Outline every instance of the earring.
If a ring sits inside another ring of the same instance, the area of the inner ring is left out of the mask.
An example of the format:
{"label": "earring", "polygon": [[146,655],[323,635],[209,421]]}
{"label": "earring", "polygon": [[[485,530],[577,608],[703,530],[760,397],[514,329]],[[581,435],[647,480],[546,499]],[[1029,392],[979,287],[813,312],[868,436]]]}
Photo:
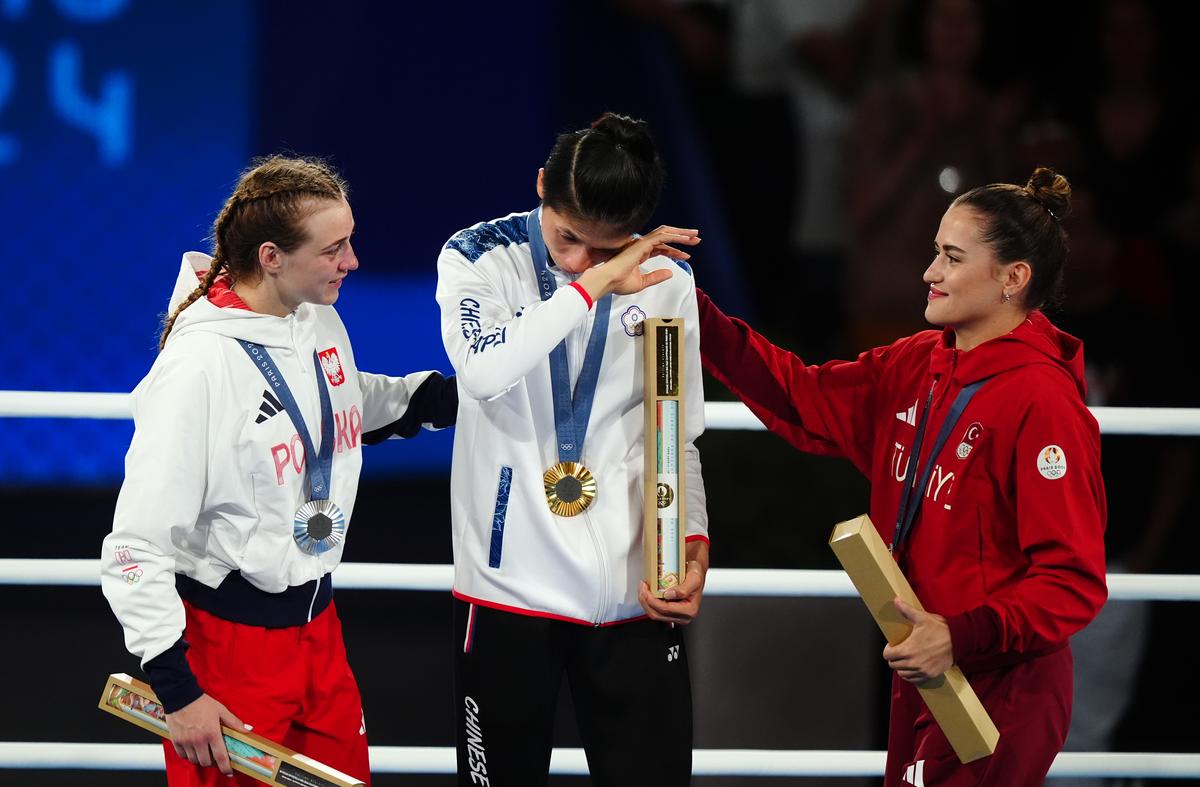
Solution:
{"label": "earring", "polygon": [[1002,291],[1002,302],[1007,304],[1007,303],[1011,302],[1012,297],[1010,293],[1006,291]]}

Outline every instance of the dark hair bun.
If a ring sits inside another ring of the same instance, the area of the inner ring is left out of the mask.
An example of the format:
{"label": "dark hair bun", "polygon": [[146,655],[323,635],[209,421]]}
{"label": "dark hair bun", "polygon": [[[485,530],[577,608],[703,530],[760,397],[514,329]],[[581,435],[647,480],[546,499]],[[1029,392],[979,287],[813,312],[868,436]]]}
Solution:
{"label": "dark hair bun", "polygon": [[1071,187],[1067,179],[1050,168],[1038,167],[1034,171],[1025,187],[1030,196],[1041,205],[1056,219],[1060,221],[1066,217],[1070,209]]}
{"label": "dark hair bun", "polygon": [[647,122],[609,112],[593,122],[589,127],[560,134],[544,165],[543,200],[545,205],[587,221],[605,224],[616,234],[630,233],[642,226],[654,212],[661,194],[665,175]]}
{"label": "dark hair bun", "polygon": [[651,161],[656,157],[656,148],[647,122],[611,112],[607,112],[591,123],[591,129],[610,138],[614,145],[630,151],[634,155],[644,160]]}

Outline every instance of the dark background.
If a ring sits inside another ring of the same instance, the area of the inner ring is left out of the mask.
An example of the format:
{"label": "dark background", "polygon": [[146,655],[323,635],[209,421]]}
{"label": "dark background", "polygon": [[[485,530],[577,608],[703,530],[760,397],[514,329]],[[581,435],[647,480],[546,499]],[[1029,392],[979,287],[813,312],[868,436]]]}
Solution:
{"label": "dark background", "polygon": [[[915,283],[911,330],[920,329],[920,276],[937,219],[954,192],[928,194],[928,173],[902,170],[892,193],[872,194],[909,144],[934,163],[991,181],[1025,182],[1032,159],[1059,167],[1077,187],[1067,297],[1050,316],[1087,342],[1094,404],[1196,406],[1187,366],[1197,333],[1187,307],[1195,290],[1200,167],[1196,130],[1195,53],[1184,4],[864,1],[832,21],[773,25],[782,40],[770,77],[748,87],[736,65],[772,42],[741,44],[747,9],[795,17],[778,2],[734,6],[640,2],[386,4],[294,2],[159,4],[141,2],[80,3],[0,5],[0,242],[10,279],[2,300],[12,325],[0,389],[128,391],[152,362],[156,325],[184,249],[205,247],[207,227],[249,156],[281,150],[329,157],[351,182],[361,266],[338,303],[364,367],[384,371],[449,367],[438,339],[433,270],[438,248],[457,228],[535,205],[534,177],[555,136],[612,109],[650,119],[669,169],[666,195],[654,221],[699,226],[706,241],[693,265],[698,285],[778,342],[816,361],[862,351],[883,321],[855,310],[862,274]],[[857,601],[711,598],[689,633],[698,748],[879,749],[884,746],[886,694],[878,635]],[[825,540],[833,524],[866,510],[867,486],[845,462],[800,456],[766,433],[709,432],[701,439],[716,567],[834,568]],[[0,723],[0,741],[147,741],[147,735],[94,709],[106,674],[137,668],[98,589],[0,586],[0,608],[8,638],[0,669],[40,702],[13,702]],[[6,418],[0,442],[0,507],[8,516],[0,557],[95,557],[110,520],[131,424]],[[449,595],[341,590],[337,598],[374,745],[451,745]],[[1195,529],[1188,524],[1196,490],[1196,440],[1109,436],[1103,442],[1111,557],[1140,572],[1198,573]],[[347,561],[450,563],[447,433],[368,450]],[[1116,751],[1197,751],[1191,708],[1200,702],[1184,637],[1196,618],[1188,604],[1155,603],[1146,633],[1120,645],[1146,647],[1127,709],[1109,741]],[[85,95],[102,95],[105,74],[126,73],[134,83],[130,152],[120,160],[56,109],[45,77],[63,40],[81,47]],[[827,87],[846,117],[836,140],[837,173],[817,190],[846,226],[834,241],[804,237],[815,105],[793,85],[800,77]],[[888,222],[927,199],[935,212],[917,228],[924,246],[891,259],[862,252]],[[161,773],[0,772],[0,784],[159,784]],[[926,85],[938,110],[872,115],[873,99]],[[898,124],[884,151],[855,147],[880,122]],[[375,784],[451,784],[451,777],[379,776]],[[978,50],[956,55],[967,17],[980,33]],[[558,744],[579,745],[571,716],[562,714]],[[957,68],[958,88],[938,97],[939,74]],[[855,784],[855,780],[757,780],[753,783]],[[872,198],[879,207],[870,221],[852,207]],[[928,37],[935,22],[949,27],[949,39]],[[945,108],[969,93],[962,117]],[[993,134],[968,133],[984,115]],[[710,399],[729,396],[709,380]]]}

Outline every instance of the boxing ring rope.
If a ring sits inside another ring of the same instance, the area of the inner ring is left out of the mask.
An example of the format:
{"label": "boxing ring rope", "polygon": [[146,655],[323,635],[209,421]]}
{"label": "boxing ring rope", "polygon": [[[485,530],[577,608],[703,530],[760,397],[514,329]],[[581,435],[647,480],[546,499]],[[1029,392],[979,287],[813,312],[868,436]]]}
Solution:
{"label": "boxing ring rope", "polygon": [[[857,593],[846,574],[839,570],[757,569],[730,569],[714,568],[706,574],[705,596],[776,597],[857,597]],[[347,562],[335,569],[335,583],[338,590],[450,591],[454,568],[450,565]],[[99,586],[100,563],[99,559],[22,559],[0,558],[0,585]],[[1113,600],[1181,601],[1200,601],[1200,575],[1110,574],[1108,578],[1109,598]]]}
{"label": "boxing ring rope", "polygon": [[[884,751],[841,750],[779,751],[744,749],[698,749],[693,752],[693,776],[809,777],[814,776],[882,776],[885,762]],[[0,767],[31,769],[164,771],[161,744],[59,743],[0,743]],[[1200,754],[1104,753],[1063,753],[1059,754],[1049,773],[1050,777],[1123,777],[1188,778],[1200,772]],[[451,747],[371,746],[370,753],[372,773],[455,774],[455,750]],[[552,753],[550,772],[557,775],[588,775],[584,750],[577,748],[559,748]]]}
{"label": "boxing ring rope", "polygon": [[[0,417],[39,417],[62,418],[126,419],[131,417],[129,395],[120,393],[49,392],[0,390]],[[1103,434],[1120,434],[1200,436],[1200,408],[1141,408],[1091,407]],[[741,402],[707,402],[705,408],[706,428],[717,430],[766,430],[763,425]]]}
{"label": "boxing ring rope", "polygon": [[[693,776],[737,775],[771,777],[840,776],[882,776],[886,753],[878,751],[699,749],[694,751]],[[160,744],[106,744],[58,742],[0,742],[0,769],[164,770]],[[849,597],[857,595],[847,576],[841,571],[762,569],[712,569],[706,579],[706,596]],[[1200,754],[1065,752],[1059,754],[1049,773],[1050,777],[1200,778]],[[0,417],[30,417],[130,419],[129,394],[0,391]],[[336,570],[340,589],[447,591],[452,582],[452,565],[345,563]],[[1091,407],[1103,434],[1200,436],[1200,409]],[[99,559],[0,559],[0,585],[98,586]],[[1113,574],[1108,577],[1111,600],[1200,601],[1200,575],[1163,575]],[[376,773],[449,774],[456,772],[453,747],[372,746],[372,770]],[[741,403],[711,402],[706,405],[706,422],[709,429],[764,430],[761,422]],[[587,764],[582,749],[554,749],[550,772],[562,775],[587,775]]]}

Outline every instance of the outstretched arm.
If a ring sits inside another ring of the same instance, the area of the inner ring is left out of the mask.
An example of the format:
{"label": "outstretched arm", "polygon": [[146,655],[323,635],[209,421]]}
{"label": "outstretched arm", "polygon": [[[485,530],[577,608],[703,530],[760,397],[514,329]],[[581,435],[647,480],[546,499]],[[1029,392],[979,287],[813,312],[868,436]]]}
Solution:
{"label": "outstretched arm", "polygon": [[457,382],[455,376],[445,377],[437,371],[418,372],[402,377],[390,377],[359,371],[359,379],[364,401],[364,432],[362,438],[364,444],[372,445],[383,441],[394,435],[404,439],[415,437],[423,427],[434,430],[452,426],[456,421],[458,402]]}
{"label": "outstretched arm", "polygon": [[856,361],[833,361],[819,365],[808,365],[796,355],[773,344],[741,320],[725,315],[702,290],[697,289],[701,332],[701,355],[704,368],[733,392],[770,429],[800,450],[823,455],[846,456],[864,473],[868,469],[875,436],[875,402],[880,376],[890,348],[882,348],[861,354]]}

